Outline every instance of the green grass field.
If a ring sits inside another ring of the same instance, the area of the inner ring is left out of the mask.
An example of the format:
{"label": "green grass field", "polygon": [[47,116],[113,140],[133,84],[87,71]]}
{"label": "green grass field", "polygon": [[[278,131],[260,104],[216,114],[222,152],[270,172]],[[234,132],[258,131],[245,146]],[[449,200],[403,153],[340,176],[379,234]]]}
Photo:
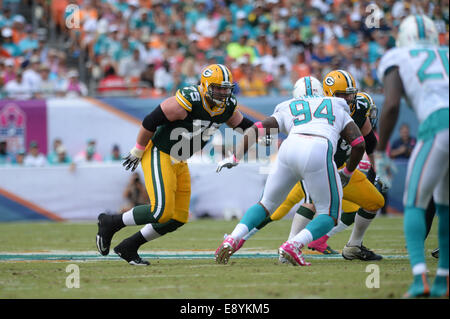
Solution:
{"label": "green grass field", "polygon": [[[366,235],[364,245],[387,257],[378,263],[380,276],[380,288],[366,288],[366,279],[371,273],[365,270],[370,263],[359,261],[347,261],[340,257],[326,258],[316,254],[305,256],[313,265],[309,267],[295,267],[278,263],[276,255],[278,247],[285,241],[290,229],[290,220],[284,220],[270,224],[257,234],[225,265],[215,264],[213,253],[223,239],[223,234],[231,232],[237,221],[194,220],[178,230],[141,247],[141,254],[162,253],[160,257],[147,258],[152,264],[148,267],[134,267],[121,260],[112,251],[107,259],[96,253],[95,238],[97,227],[95,223],[0,223],[0,298],[165,298],[192,299],[279,298],[283,299],[300,298],[401,298],[406,291],[412,278],[404,240],[402,218],[380,218],[374,220]],[[10,259],[12,254],[28,253],[41,254],[58,254],[65,256],[89,254],[90,258],[78,257],[72,260],[42,260],[25,256],[30,260]],[[436,222],[426,243],[428,268],[433,279],[438,261],[430,256],[430,252],[437,247]],[[80,273],[80,288],[66,288],[66,279],[69,274],[65,268],[71,264],[78,265]],[[340,251],[350,236],[351,228],[328,240],[331,247]],[[140,227],[128,227],[117,233],[113,240],[112,247],[128,236],[137,231]],[[166,258],[168,252],[192,251],[184,258]],[[268,257],[262,258],[250,254],[263,251]],[[206,258],[194,258],[201,253],[206,254]]]}

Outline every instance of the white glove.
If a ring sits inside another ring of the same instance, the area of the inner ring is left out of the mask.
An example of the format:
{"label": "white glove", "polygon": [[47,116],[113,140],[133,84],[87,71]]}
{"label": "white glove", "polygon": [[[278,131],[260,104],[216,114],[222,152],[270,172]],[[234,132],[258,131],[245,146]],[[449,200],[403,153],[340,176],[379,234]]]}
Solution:
{"label": "white glove", "polygon": [[348,184],[350,180],[353,173],[354,172],[349,172],[346,168],[345,166],[343,169],[339,170],[338,171],[341,181],[343,189],[347,184]]}
{"label": "white glove", "polygon": [[134,172],[143,156],[144,150],[139,149],[135,147],[133,147],[130,151],[128,155],[124,158],[123,166],[124,166],[126,170],[129,170],[131,167],[131,171]]}
{"label": "white glove", "polygon": [[265,135],[263,136],[258,138],[258,144],[264,146],[269,147],[272,143],[273,137],[272,139],[271,135]]}
{"label": "white glove", "polygon": [[383,185],[383,189],[387,191],[387,190],[391,188],[392,184],[392,180],[393,174],[397,173],[397,169],[394,163],[385,152],[374,152],[375,164],[375,170],[378,177],[378,181]]}
{"label": "white glove", "polygon": [[221,161],[218,164],[216,171],[217,173],[221,171],[221,169],[225,167],[229,169],[233,167],[238,165],[238,161],[235,156],[231,151],[228,152],[229,156],[225,158]]}
{"label": "white glove", "polygon": [[385,193],[387,192],[389,188],[383,182],[380,178],[379,176],[376,176],[374,183],[374,185],[381,193]]}

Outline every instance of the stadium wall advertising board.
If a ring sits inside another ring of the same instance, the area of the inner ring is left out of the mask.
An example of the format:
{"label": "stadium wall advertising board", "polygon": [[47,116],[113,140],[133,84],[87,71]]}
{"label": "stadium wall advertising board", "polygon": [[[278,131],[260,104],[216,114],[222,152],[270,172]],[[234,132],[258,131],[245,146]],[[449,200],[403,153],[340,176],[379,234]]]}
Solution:
{"label": "stadium wall advertising board", "polygon": [[[54,139],[61,138],[69,154],[72,158],[85,147],[88,139],[95,139],[97,143],[97,150],[107,159],[113,145],[118,144],[123,155],[133,146],[142,118],[161,102],[161,100],[141,99],[100,99],[88,98],[66,99],[55,98],[47,100],[15,101],[0,100],[0,134],[15,142],[16,147],[27,146],[31,140],[36,140],[40,145],[41,153],[50,150]],[[122,193],[131,176],[119,163],[104,162],[93,165],[78,165],[76,170],[70,171],[68,166],[33,168],[16,167],[6,165],[0,166],[0,221],[27,219],[75,220],[94,219],[101,210],[117,211],[123,204]],[[194,163],[190,165],[192,180],[192,199],[191,208],[199,215],[208,215],[219,218],[231,210],[241,214],[250,205],[259,199],[267,175],[259,174],[260,166],[253,164],[244,169],[244,165],[219,175],[215,173],[215,164]],[[277,97],[268,98],[244,98],[240,99],[242,113],[254,120],[259,120],[271,114],[274,106],[284,99]],[[388,194],[388,204],[396,211],[403,211],[402,196],[407,162],[398,163],[399,171],[393,182],[393,187]],[[411,110],[402,104],[399,123],[408,122],[413,136],[417,130],[417,123]],[[380,109],[382,104],[382,96],[374,96],[375,100]],[[224,191],[228,192],[226,196],[212,197],[211,193],[223,195]],[[241,190],[236,189],[236,185],[243,186]]]}
{"label": "stadium wall advertising board", "polygon": [[6,140],[7,142],[9,151],[14,153],[20,150],[28,150],[28,147],[31,141],[36,141],[40,146],[42,152],[47,153],[47,106],[45,100],[29,100],[25,101],[5,100],[0,100],[0,140]]}

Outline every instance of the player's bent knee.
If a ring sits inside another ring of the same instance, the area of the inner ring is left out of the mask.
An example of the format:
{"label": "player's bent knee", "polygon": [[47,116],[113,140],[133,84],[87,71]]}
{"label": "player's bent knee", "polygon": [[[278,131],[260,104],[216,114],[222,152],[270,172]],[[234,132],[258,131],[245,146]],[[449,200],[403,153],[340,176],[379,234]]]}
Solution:
{"label": "player's bent knee", "polygon": [[266,212],[267,217],[268,216],[271,216],[275,211],[278,207],[278,205],[277,204],[267,200],[262,200],[258,203],[263,207]]}
{"label": "player's bent knee", "polygon": [[377,193],[375,197],[370,200],[366,201],[363,206],[361,206],[364,210],[368,211],[375,212],[384,207],[385,203],[384,197],[380,194],[382,193]]}

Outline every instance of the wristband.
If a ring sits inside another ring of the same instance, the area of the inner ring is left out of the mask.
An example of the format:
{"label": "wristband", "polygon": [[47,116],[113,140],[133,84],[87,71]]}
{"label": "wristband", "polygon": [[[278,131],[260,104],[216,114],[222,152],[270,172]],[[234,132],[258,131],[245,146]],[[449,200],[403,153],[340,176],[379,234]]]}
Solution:
{"label": "wristband", "polygon": [[257,121],[259,122],[255,122],[254,124],[258,129],[258,136],[261,135],[265,134],[264,133],[264,128],[261,121]]}
{"label": "wristband", "polygon": [[353,174],[353,171],[349,171],[347,167],[344,167],[343,172],[345,175],[350,176]]}
{"label": "wristband", "polygon": [[136,143],[135,148],[136,148],[143,151],[144,149],[145,151],[145,146],[139,145],[141,144]]}
{"label": "wristband", "polygon": [[142,158],[144,151],[143,149],[138,149],[137,147],[133,147],[130,151],[130,155],[131,154],[136,157],[138,158]]}
{"label": "wristband", "polygon": [[359,144],[363,142],[364,142],[364,140],[363,136],[360,136],[354,140],[349,144],[353,147],[354,147],[354,146]]}

